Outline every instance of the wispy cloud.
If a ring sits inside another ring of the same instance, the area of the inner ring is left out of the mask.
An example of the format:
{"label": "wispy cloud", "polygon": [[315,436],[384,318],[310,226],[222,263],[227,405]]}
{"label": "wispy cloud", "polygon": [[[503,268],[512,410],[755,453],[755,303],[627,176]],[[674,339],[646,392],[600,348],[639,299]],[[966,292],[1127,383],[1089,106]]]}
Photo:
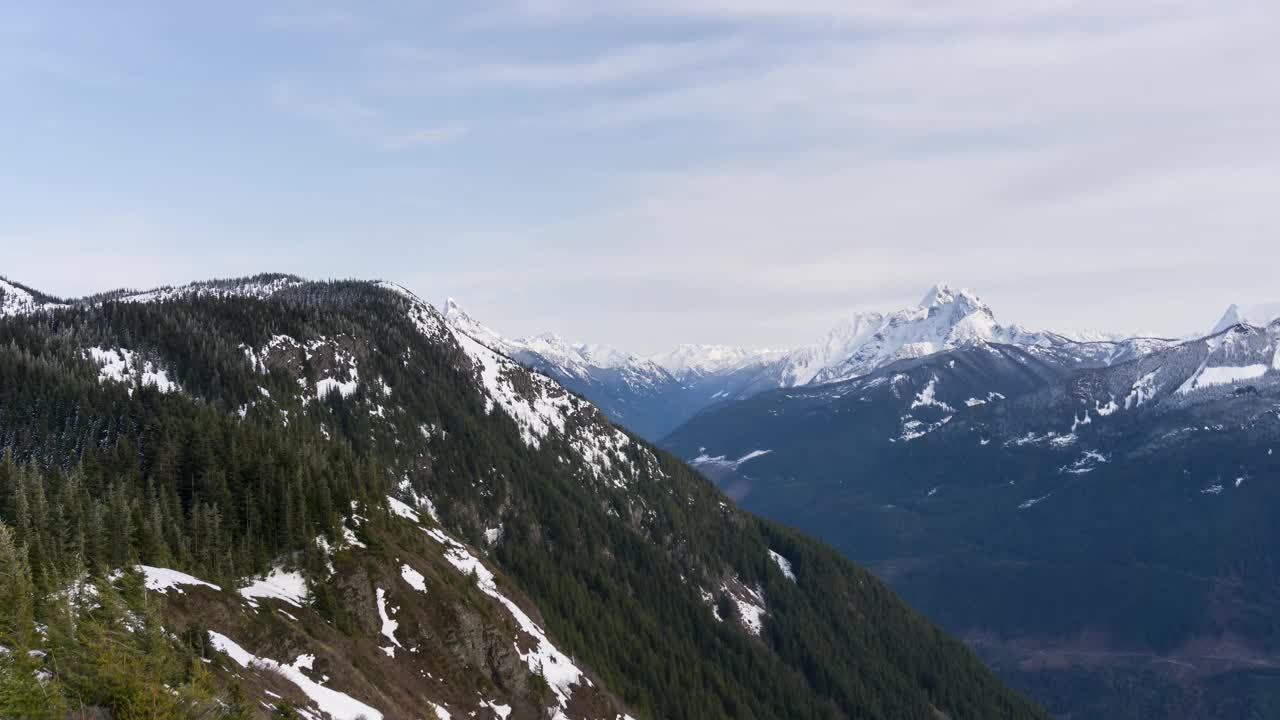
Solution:
{"label": "wispy cloud", "polygon": [[288,84],[276,84],[271,91],[272,102],[277,109],[286,113],[323,122],[343,131],[355,133],[365,131],[381,120],[381,114],[365,104],[348,98],[319,96],[307,94]]}
{"label": "wispy cloud", "polygon": [[450,124],[433,127],[419,129],[400,135],[389,136],[384,138],[384,148],[392,150],[398,150],[416,147],[438,145],[454,142],[468,136],[469,130],[466,126],[459,124]]}
{"label": "wispy cloud", "polygon": [[447,57],[437,52],[401,47],[383,48],[378,55],[391,64],[385,70],[398,79],[398,84],[428,85],[435,83],[474,88],[516,88],[533,90],[586,89],[605,89],[640,81],[670,82],[672,77],[700,68],[719,65],[742,54],[749,46],[743,37],[733,36],[675,42],[626,45],[583,57],[556,61],[508,60],[489,61],[474,57]]}
{"label": "wispy cloud", "polygon": [[325,124],[341,134],[379,149],[395,151],[451,143],[463,138],[470,132],[467,126],[454,123],[402,131],[394,129],[382,112],[364,103],[348,98],[309,95],[288,84],[276,84],[271,93],[273,104],[279,111]]}

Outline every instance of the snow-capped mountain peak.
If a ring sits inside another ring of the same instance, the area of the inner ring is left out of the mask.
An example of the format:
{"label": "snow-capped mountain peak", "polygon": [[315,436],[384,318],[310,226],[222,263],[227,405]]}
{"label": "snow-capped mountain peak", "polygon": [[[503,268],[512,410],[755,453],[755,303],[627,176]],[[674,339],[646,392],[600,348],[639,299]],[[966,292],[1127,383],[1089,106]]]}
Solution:
{"label": "snow-capped mountain peak", "polygon": [[447,324],[493,350],[510,355],[512,350],[507,340],[495,331],[471,317],[453,298],[449,296],[445,303],[444,317]]}
{"label": "snow-capped mountain peak", "polygon": [[1235,325],[1246,324],[1258,327],[1265,327],[1280,317],[1280,303],[1267,303],[1243,306],[1231,304],[1209,334],[1217,334]]}
{"label": "snow-capped mountain peak", "polygon": [[947,282],[939,282],[929,290],[918,304],[919,308],[925,309],[944,306],[957,305],[974,311],[980,309],[990,313],[990,309],[970,290],[966,288],[953,289]]}
{"label": "snow-capped mountain peak", "polygon": [[970,290],[953,288],[945,283],[939,283],[928,291],[917,306],[888,313],[872,312],[855,313],[837,325],[818,343],[795,351],[782,361],[784,365],[777,377],[784,386],[834,381],[863,375],[896,360],[924,356],[970,343],[987,341],[1037,344],[1041,339],[1014,326],[1003,327],[998,324],[990,308]]}

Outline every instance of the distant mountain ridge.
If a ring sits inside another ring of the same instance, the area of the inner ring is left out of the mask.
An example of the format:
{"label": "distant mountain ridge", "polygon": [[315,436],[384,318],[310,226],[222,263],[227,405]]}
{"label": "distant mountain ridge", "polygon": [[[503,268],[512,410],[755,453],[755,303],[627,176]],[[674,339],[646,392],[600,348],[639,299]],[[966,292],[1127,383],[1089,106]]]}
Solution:
{"label": "distant mountain ridge", "polygon": [[451,298],[446,304],[445,318],[453,327],[484,344],[553,377],[597,403],[611,418],[652,439],[659,439],[702,410],[722,402],[744,399],[771,389],[825,384],[863,376],[899,361],[970,346],[1011,344],[1078,367],[1106,365],[1135,358],[1178,342],[1159,338],[1137,338],[1076,340],[1057,333],[1030,331],[1016,325],[1000,325],[990,307],[969,290],[939,283],[928,290],[917,306],[887,313],[874,311],[853,313],[812,344],[789,350],[754,350],[722,345],[683,345],[665,353],[644,357],[606,346],[570,342],[553,334],[511,340],[471,317]]}

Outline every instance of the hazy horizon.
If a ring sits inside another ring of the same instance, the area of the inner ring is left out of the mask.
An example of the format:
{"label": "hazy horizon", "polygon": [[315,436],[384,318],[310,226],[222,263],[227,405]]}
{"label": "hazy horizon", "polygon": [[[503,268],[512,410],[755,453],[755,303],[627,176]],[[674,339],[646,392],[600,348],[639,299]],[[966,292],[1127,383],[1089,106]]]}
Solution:
{"label": "hazy horizon", "polygon": [[[779,343],[756,345],[710,340],[696,340],[685,342],[674,342],[641,350],[624,343],[606,342],[595,338],[570,335],[555,327],[546,327],[526,332],[510,332],[474,311],[462,298],[449,297],[435,298],[419,289],[410,287],[390,277],[312,277],[276,270],[263,271],[232,276],[213,276],[138,286],[102,286],[84,292],[60,293],[48,287],[28,282],[22,278],[0,273],[0,277],[63,300],[72,300],[100,293],[121,290],[145,291],[168,286],[176,287],[203,281],[232,279],[262,274],[296,275],[305,280],[322,281],[346,280],[369,281],[389,281],[403,286],[442,312],[450,299],[475,320],[510,339],[527,338],[545,334],[556,335],[571,343],[602,344],[643,357],[657,356],[681,345],[724,345],[753,350],[792,350],[818,341],[843,319],[860,312],[878,312],[887,313],[917,307],[920,300],[852,307],[833,316],[828,324],[818,328],[807,339],[791,344]],[[980,289],[939,279],[924,289],[930,289],[937,285],[947,285],[953,289],[970,291],[990,307],[998,322],[1007,325],[1020,325],[1029,330],[1058,332],[1069,335],[1094,332],[1127,337],[1160,337],[1173,339],[1198,337],[1208,333],[1213,325],[1232,304],[1245,308],[1258,304],[1249,302],[1229,303],[1221,308],[1208,323],[1174,334],[1165,334],[1137,329],[1112,330],[1100,327],[1035,327],[1006,318],[999,307],[992,306]]]}

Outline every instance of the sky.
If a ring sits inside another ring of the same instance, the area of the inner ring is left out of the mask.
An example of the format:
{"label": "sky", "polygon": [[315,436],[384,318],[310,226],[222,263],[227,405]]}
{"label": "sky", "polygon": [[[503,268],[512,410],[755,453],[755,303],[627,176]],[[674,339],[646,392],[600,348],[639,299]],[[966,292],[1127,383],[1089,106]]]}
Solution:
{"label": "sky", "polygon": [[776,347],[808,343],[850,310],[908,307],[936,280],[973,288],[1003,320],[1034,328],[1184,334],[1210,328],[1228,304],[1280,300],[1280,91],[1280,2],[1247,0],[499,0],[466,3],[426,1],[0,2],[0,274],[60,296],[275,271],[315,278],[386,278],[438,303],[452,295],[474,316],[510,336],[548,332],[647,353],[690,341]]}

